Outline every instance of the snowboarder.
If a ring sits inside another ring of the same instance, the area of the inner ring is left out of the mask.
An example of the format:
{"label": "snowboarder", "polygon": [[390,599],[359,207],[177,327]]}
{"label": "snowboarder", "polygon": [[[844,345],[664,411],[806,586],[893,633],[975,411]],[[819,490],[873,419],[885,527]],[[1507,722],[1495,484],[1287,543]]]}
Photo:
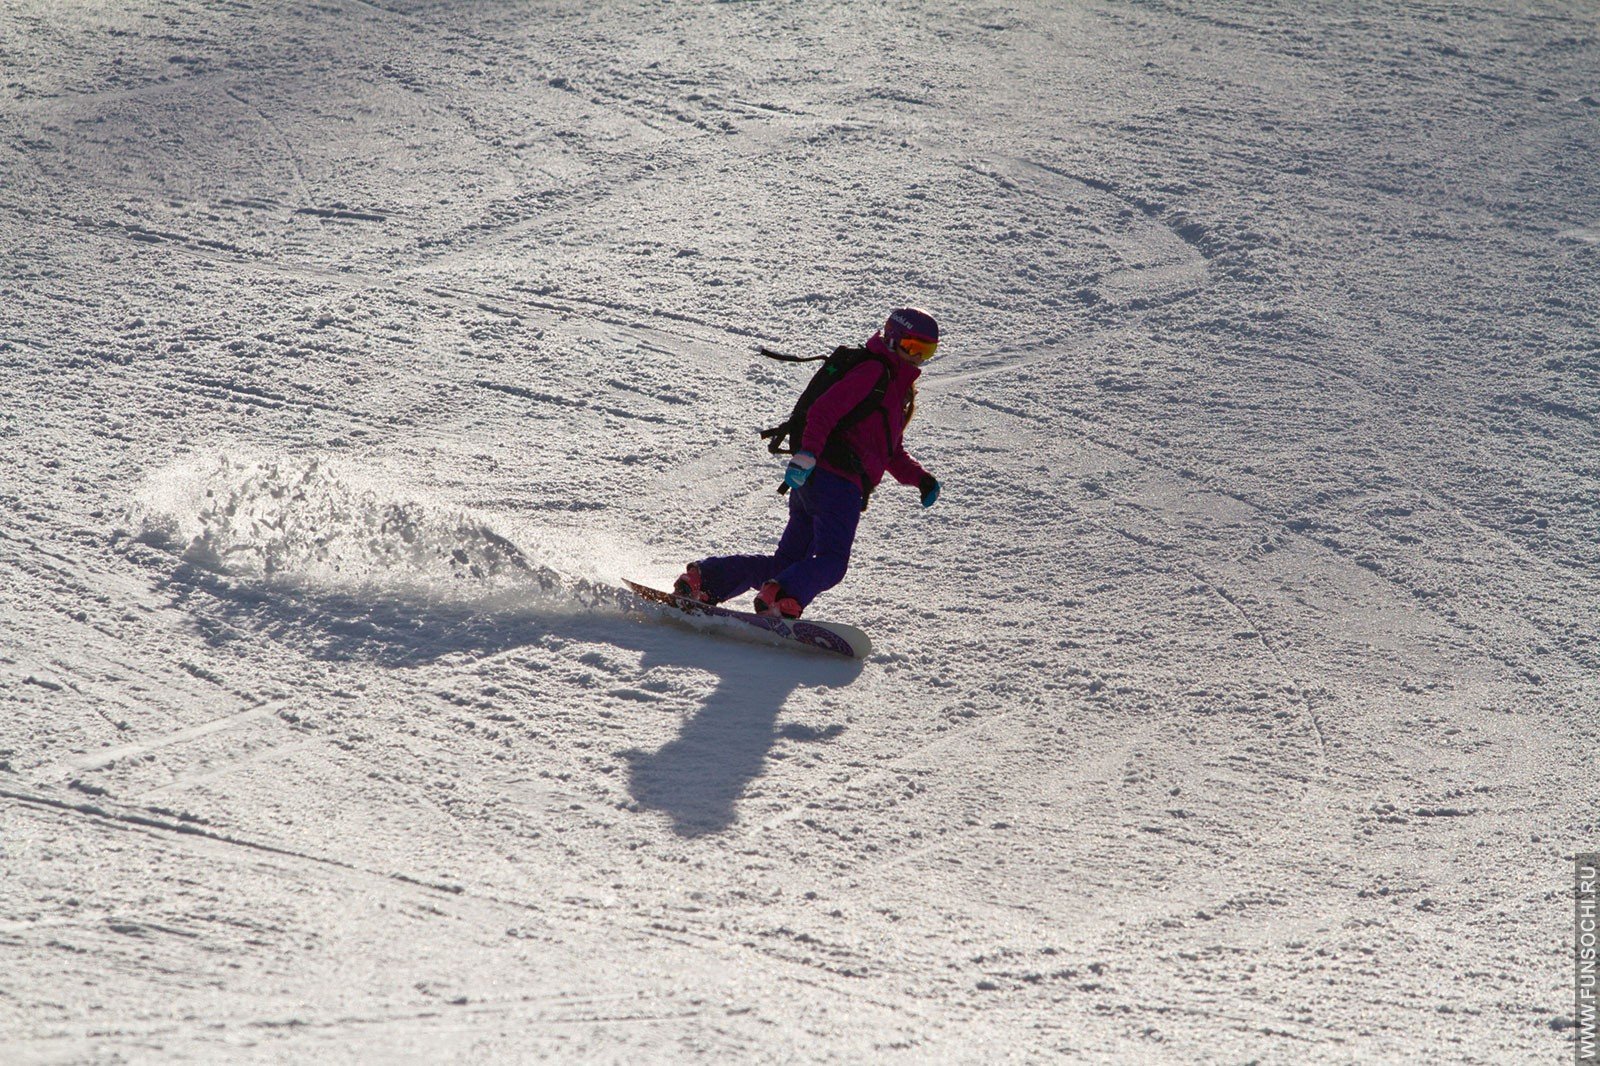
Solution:
{"label": "snowboarder", "polygon": [[674,584],[675,593],[714,605],[755,587],[755,612],[770,616],[796,619],[818,594],[838,584],[846,574],[861,512],[885,471],[903,484],[917,486],[924,509],[933,506],[942,486],[904,449],[901,435],[914,410],[915,382],[938,346],[938,326],[930,314],[914,308],[895,309],[862,349],[840,349],[834,355],[860,359],[802,412],[803,422],[779,492],[789,491],[789,520],[773,555],[724,555],[692,562]]}

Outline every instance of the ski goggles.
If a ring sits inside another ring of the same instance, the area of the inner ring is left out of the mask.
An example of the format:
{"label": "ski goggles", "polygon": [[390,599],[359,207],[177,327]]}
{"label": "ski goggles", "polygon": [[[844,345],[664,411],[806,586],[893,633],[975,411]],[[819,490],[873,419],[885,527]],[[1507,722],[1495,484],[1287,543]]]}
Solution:
{"label": "ski goggles", "polygon": [[898,343],[901,350],[905,353],[907,357],[918,363],[922,363],[933,357],[938,349],[938,341],[917,337],[907,336],[901,338]]}

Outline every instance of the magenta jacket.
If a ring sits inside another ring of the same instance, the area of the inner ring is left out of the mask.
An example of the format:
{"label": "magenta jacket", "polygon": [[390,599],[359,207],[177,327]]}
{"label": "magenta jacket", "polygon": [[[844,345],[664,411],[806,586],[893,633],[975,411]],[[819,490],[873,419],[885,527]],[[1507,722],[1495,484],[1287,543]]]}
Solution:
{"label": "magenta jacket", "polygon": [[865,491],[875,487],[886,471],[902,484],[917,485],[927,472],[903,447],[903,415],[907,393],[921,372],[920,367],[894,354],[877,333],[867,343],[867,348],[884,359],[893,369],[884,399],[884,416],[874,411],[844,434],[842,440],[861,461],[866,478],[822,458],[829,436],[838,421],[869,395],[881,377],[883,364],[878,360],[866,360],[846,374],[839,382],[811,403],[800,448],[818,457],[818,465],[852,482]]}

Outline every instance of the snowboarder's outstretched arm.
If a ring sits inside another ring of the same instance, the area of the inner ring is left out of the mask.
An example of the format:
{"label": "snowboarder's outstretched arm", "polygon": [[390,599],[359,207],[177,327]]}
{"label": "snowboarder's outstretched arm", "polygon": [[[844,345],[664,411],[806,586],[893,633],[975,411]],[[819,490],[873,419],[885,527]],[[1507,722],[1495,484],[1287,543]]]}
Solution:
{"label": "snowboarder's outstretched arm", "polygon": [[913,457],[900,445],[893,452],[886,467],[891,476],[902,484],[921,487],[924,480],[931,477],[917,460]]}

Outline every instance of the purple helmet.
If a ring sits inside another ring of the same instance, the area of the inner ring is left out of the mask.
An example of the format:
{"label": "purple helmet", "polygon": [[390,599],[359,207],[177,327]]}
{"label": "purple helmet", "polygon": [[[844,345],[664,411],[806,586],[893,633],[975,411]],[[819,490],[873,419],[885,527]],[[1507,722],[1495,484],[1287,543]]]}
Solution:
{"label": "purple helmet", "polygon": [[891,348],[898,348],[920,363],[931,357],[937,349],[939,334],[938,325],[931,315],[917,308],[902,308],[891,311],[882,330],[883,339]]}

